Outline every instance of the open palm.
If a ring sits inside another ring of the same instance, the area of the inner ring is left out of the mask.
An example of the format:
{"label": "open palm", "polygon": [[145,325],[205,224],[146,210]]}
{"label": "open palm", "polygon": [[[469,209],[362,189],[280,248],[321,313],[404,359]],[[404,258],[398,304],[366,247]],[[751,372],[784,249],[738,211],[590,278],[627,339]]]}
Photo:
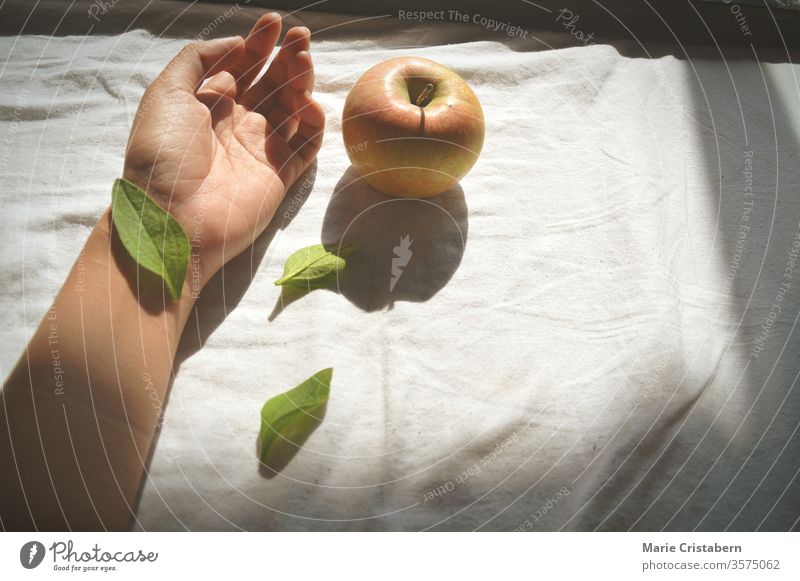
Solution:
{"label": "open palm", "polygon": [[201,276],[203,283],[226,262],[246,249],[270,222],[286,192],[315,158],[321,144],[325,118],[321,106],[311,98],[314,76],[310,53],[310,32],[304,28],[289,29],[279,51],[260,80],[255,80],[275,47],[281,28],[280,16],[270,12],[259,19],[245,41],[240,37],[193,43],[184,48],[148,88],[140,104],[128,144],[124,177],[140,186],[181,223],[195,246],[199,244]]}

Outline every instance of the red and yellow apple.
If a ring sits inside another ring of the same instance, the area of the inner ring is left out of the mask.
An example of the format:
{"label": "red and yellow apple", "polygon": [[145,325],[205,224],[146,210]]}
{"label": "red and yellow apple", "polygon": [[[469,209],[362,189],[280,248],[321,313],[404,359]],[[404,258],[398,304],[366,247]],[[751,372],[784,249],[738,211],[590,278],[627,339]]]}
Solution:
{"label": "red and yellow apple", "polygon": [[416,57],[401,57],[388,60],[373,67],[361,76],[347,96],[343,113],[343,138],[350,161],[359,174],[374,188],[393,196],[426,198],[436,195],[454,186],[474,165],[482,148],[484,137],[484,118],[480,103],[466,81],[449,68],[428,59]]}

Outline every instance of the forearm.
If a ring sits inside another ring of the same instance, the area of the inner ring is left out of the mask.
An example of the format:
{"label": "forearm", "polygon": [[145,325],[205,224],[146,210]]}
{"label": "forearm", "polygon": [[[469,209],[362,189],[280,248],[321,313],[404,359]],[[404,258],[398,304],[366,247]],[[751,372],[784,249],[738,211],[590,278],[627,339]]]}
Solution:
{"label": "forearm", "polygon": [[[111,229],[107,212],[91,235],[72,272],[3,389],[0,399],[0,472],[3,478],[0,512],[4,529],[123,529],[128,525],[173,371],[173,357],[197,293],[185,281],[181,301],[171,302],[159,277],[138,269]],[[255,77],[266,66],[282,30],[279,13],[263,14],[247,36],[190,43],[177,55],[147,89],[126,149],[125,176],[142,188],[184,228],[192,230],[192,243],[202,248],[202,255],[192,256],[193,278],[201,287],[226,260],[247,248],[267,226],[290,184],[308,168],[319,149],[325,124],[324,108],[311,97],[314,76],[310,53],[310,30],[295,26],[285,34],[280,50],[259,79]],[[288,113],[293,131],[286,131]]]}
{"label": "forearm", "polygon": [[106,212],[95,227],[68,278],[3,389],[0,405],[0,467],[7,491],[0,498],[0,514],[5,529],[124,529],[128,524],[172,374],[173,360],[179,338],[193,305],[186,285],[180,301],[171,302],[158,278],[137,268],[111,230],[110,217]]}

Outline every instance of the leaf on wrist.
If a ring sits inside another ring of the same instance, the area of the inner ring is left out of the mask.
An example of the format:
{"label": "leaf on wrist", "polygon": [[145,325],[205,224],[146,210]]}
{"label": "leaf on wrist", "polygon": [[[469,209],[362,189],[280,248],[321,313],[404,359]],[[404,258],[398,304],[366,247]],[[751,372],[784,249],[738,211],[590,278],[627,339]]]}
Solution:
{"label": "leaf on wrist", "polygon": [[121,178],[115,180],[112,192],[112,217],[115,229],[123,245],[132,258],[142,267],[162,278],[173,301],[179,299],[188,267],[191,248],[188,237],[178,222],[140,188],[127,180]]}
{"label": "leaf on wrist", "polygon": [[303,248],[293,253],[285,262],[283,276],[273,283],[278,286],[291,286],[299,289],[312,290],[325,287],[334,282],[339,273],[346,267],[347,259],[357,247],[351,246],[340,248],[319,244]]}
{"label": "leaf on wrist", "polygon": [[328,367],[318,372],[294,388],[269,399],[261,409],[261,425],[258,444],[260,461],[265,465],[271,467],[284,465],[298,449],[322,419],[322,413],[328,400],[333,369]]}

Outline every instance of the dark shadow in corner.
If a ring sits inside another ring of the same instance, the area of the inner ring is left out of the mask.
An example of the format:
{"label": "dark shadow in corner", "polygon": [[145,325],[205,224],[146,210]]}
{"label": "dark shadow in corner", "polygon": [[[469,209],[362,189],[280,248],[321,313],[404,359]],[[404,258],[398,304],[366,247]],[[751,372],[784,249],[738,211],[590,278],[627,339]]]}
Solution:
{"label": "dark shadow in corner", "polygon": [[[731,289],[718,298],[720,316],[710,308],[708,317],[722,316],[737,333],[731,340],[711,325],[702,342],[719,345],[720,362],[704,383],[692,387],[704,398],[696,408],[685,408],[676,412],[674,428],[647,434],[638,442],[639,449],[615,469],[615,475],[593,499],[595,506],[619,506],[619,510],[601,526],[601,530],[626,530],[635,522],[635,531],[785,531],[792,528],[800,511],[800,495],[790,493],[797,483],[794,459],[800,455],[800,440],[791,438],[800,405],[795,383],[800,363],[800,336],[792,331],[800,306],[795,298],[781,302],[780,293],[800,215],[796,184],[800,182],[796,161],[800,155],[796,87],[793,74],[780,77],[775,69],[755,60],[753,50],[749,58],[724,62],[710,60],[687,63],[685,101],[706,178],[701,188],[686,187],[687,209],[714,217],[715,229],[711,253],[693,258],[699,269],[714,268]],[[741,369],[738,381],[703,395],[724,360],[731,370]],[[583,520],[581,527],[592,530],[600,520]],[[775,304],[781,309],[772,323],[770,317]],[[729,59],[729,50],[717,55]]]}
{"label": "dark shadow in corner", "polygon": [[423,302],[429,300],[446,285],[459,267],[465,249],[468,232],[468,212],[462,188],[458,185],[435,197],[424,199],[390,197],[373,188],[363,180],[351,166],[338,182],[325,215],[321,236],[323,244],[358,247],[348,259],[346,267],[333,288],[362,310],[370,312],[392,306],[395,301]]}
{"label": "dark shadow in corner", "polygon": [[[327,410],[327,404],[312,415],[306,415],[300,420],[292,424],[292,434],[279,436],[269,449],[268,457],[263,461],[259,461],[259,475],[270,480],[283,470],[303,446],[310,436],[323,421]],[[256,444],[256,453],[259,457],[259,443],[257,437]]]}
{"label": "dark shadow in corner", "polygon": [[268,246],[278,232],[288,226],[304,204],[313,189],[316,176],[317,167],[315,162],[298,179],[286,194],[276,213],[275,217],[265,230],[248,249],[225,265],[209,282],[203,290],[187,323],[187,327],[181,339],[174,368],[176,372],[182,362],[201,348],[211,334],[240,302],[253,279]]}
{"label": "dark shadow in corner", "polygon": [[[736,404],[728,407],[722,420],[697,449],[698,465],[708,458],[716,458],[714,467],[702,483],[702,494],[694,495],[666,530],[729,531],[789,531],[800,512],[800,496],[789,494],[789,486],[796,482],[795,464],[791,459],[800,455],[800,440],[793,438],[788,427],[795,425],[800,399],[792,390],[800,364],[800,337],[793,329],[800,305],[796,299],[782,302],[780,292],[800,218],[800,205],[796,196],[800,175],[796,161],[800,155],[798,99],[795,74],[778,75],[778,70],[761,62],[763,50],[753,51],[748,60],[730,61],[728,50],[724,51],[730,76],[717,75],[709,62],[695,62],[696,82],[691,93],[696,119],[712,129],[701,133],[709,190],[715,192],[709,205],[717,210],[717,246],[721,268],[731,285],[733,322],[737,325],[737,342],[746,346],[741,355],[733,345],[725,358],[741,357],[738,363],[743,369],[733,400]],[[753,354],[775,303],[782,307],[761,353]],[[687,422],[687,431],[714,423],[713,410],[705,410],[694,424]],[[747,170],[752,169],[752,197],[745,196]],[[695,474],[690,463],[687,467],[689,474]],[[688,441],[687,448],[696,444]]]}

